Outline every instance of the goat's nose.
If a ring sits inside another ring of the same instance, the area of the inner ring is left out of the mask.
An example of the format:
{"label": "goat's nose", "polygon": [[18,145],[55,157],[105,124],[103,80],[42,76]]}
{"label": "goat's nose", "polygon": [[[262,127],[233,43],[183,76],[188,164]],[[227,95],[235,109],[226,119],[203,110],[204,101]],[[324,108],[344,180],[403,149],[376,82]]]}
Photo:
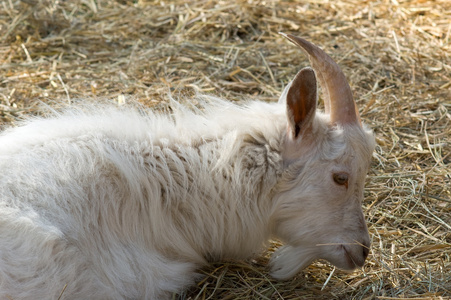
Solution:
{"label": "goat's nose", "polygon": [[369,246],[365,245],[362,245],[363,251],[363,257],[365,261],[368,256],[369,252],[369,249],[370,251]]}
{"label": "goat's nose", "polygon": [[362,251],[364,261],[365,261],[369,254],[371,244],[370,243],[369,237],[364,239],[361,245],[363,249],[363,253]]}

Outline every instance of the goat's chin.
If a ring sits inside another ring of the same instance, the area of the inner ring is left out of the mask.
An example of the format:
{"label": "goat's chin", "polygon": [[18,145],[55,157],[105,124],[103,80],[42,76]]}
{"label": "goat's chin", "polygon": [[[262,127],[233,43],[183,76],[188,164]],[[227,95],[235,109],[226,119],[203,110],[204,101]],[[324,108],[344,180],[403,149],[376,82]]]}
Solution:
{"label": "goat's chin", "polygon": [[312,255],[311,250],[304,248],[286,245],[279,248],[272,256],[270,260],[271,276],[279,280],[283,280],[288,279],[294,277],[297,273],[311,264],[316,257]]}

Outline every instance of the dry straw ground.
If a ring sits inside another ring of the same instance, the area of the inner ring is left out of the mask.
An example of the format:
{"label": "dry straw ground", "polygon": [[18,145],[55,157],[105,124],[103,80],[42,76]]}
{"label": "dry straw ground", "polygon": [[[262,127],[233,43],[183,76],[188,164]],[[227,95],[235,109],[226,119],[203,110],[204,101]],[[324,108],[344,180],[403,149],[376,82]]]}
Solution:
{"label": "dry straw ground", "polygon": [[17,120],[28,115],[39,114],[42,101],[52,106],[82,98],[92,101],[99,97],[108,97],[120,103],[132,97],[145,105],[157,106],[164,102],[169,89],[175,95],[190,95],[194,92],[213,93],[234,101],[249,97],[274,102],[282,89],[301,67],[308,65],[307,57],[276,33],[281,31],[302,36],[322,47],[337,61],[348,77],[363,118],[376,132],[377,147],[369,176],[363,205],[372,238],[372,248],[367,264],[363,269],[350,274],[335,270],[325,262],[317,262],[289,281],[277,282],[268,277],[266,264],[270,250],[254,261],[219,263],[203,270],[207,277],[186,294],[174,295],[174,299],[445,299],[451,298],[451,152],[451,0],[417,0],[339,1],[325,0],[285,1],[265,0],[200,1],[182,0],[157,1],[55,0],[1,0],[0,6],[0,126],[14,126]]}

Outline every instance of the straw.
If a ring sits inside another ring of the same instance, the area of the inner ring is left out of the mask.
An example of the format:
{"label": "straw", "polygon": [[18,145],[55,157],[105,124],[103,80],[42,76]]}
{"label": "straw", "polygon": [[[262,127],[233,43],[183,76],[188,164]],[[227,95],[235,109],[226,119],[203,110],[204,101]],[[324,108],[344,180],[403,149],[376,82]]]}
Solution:
{"label": "straw", "polygon": [[365,190],[363,206],[372,240],[370,255],[364,269],[345,274],[323,261],[317,261],[290,280],[279,282],[269,276],[267,264],[269,255],[281,244],[274,240],[268,249],[253,260],[216,263],[200,271],[206,277],[187,292],[175,295],[173,299],[447,299],[451,297],[451,169],[450,165],[451,133],[451,0],[411,0],[344,1],[314,0],[299,1],[251,0],[213,1],[170,0],[166,1],[122,0],[115,1],[91,0],[58,1],[54,0],[5,0],[0,3],[0,127],[15,126],[20,118],[43,113],[41,102],[56,108],[77,101],[94,101],[106,97],[120,104],[132,99],[155,109],[166,106],[168,92],[177,97],[188,97],[199,92],[217,95],[235,101],[252,98],[264,101],[276,101],[282,89],[308,61],[304,54],[279,35],[280,31],[301,36],[320,46],[337,61],[348,78],[364,122],[375,130],[377,146]]}

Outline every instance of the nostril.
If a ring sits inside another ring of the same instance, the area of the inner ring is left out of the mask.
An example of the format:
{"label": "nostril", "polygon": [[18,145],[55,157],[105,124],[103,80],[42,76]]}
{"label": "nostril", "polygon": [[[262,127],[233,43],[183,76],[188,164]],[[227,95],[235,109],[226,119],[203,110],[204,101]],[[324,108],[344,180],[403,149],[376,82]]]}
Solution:
{"label": "nostril", "polygon": [[363,250],[363,256],[365,260],[368,256],[369,252],[369,247],[368,247],[364,245],[362,246]]}

